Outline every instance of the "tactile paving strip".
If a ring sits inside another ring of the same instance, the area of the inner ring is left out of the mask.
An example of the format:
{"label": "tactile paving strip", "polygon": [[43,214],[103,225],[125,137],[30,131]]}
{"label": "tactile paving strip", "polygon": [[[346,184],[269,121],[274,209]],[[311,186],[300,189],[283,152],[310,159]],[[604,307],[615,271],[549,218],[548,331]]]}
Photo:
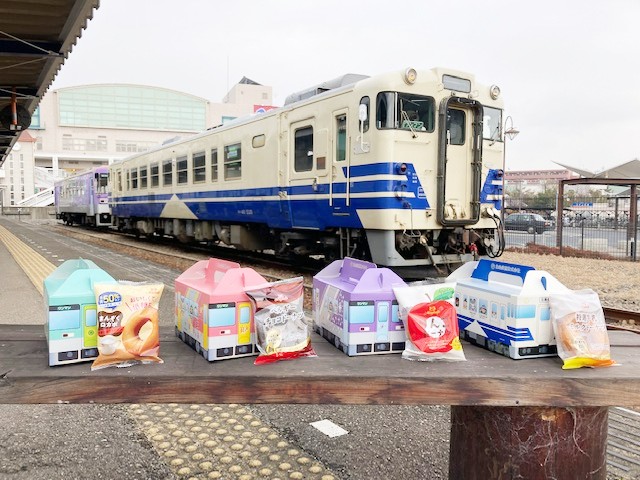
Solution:
{"label": "tactile paving strip", "polygon": [[235,404],[225,405],[133,404],[128,411],[157,451],[178,477],[193,480],[197,479],[278,480],[290,479],[321,480],[335,480],[335,475],[319,462],[284,440],[271,428],[264,424],[245,407]]}

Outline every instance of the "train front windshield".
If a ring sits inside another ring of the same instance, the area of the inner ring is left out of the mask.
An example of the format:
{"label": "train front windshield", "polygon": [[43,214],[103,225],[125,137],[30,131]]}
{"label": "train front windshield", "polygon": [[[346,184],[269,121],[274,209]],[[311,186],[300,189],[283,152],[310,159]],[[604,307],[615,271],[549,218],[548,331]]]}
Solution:
{"label": "train front windshield", "polygon": [[97,186],[97,193],[107,193],[108,177],[108,173],[98,173],[100,174],[96,174]]}
{"label": "train front windshield", "polygon": [[401,129],[433,132],[435,124],[435,101],[433,97],[397,92],[380,92],[377,96],[376,104],[377,106],[377,113],[376,124],[378,129]]}

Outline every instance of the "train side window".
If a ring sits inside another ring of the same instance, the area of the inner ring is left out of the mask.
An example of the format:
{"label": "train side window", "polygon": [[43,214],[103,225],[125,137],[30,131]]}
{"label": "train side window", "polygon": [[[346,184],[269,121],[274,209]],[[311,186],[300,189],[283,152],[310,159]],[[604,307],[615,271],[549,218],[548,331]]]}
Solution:
{"label": "train side window", "polygon": [[213,182],[217,182],[218,178],[218,150],[216,149],[212,149],[211,152],[211,166],[212,180]]}
{"label": "train side window", "polygon": [[193,153],[193,183],[203,183],[206,179],[206,166],[205,151]]}
{"label": "train side window", "polygon": [[313,167],[313,127],[310,126],[302,128],[295,131],[294,142],[294,170],[297,172],[304,172],[311,171]]}
{"label": "train side window", "polygon": [[171,158],[163,161],[162,165],[163,181],[163,186],[172,186],[173,180],[173,164]]}
{"label": "train side window", "polygon": [[138,187],[138,168],[134,168],[130,170],[131,178],[131,189],[137,189]]}
{"label": "train side window", "polygon": [[336,161],[345,161],[346,157],[347,119],[345,114],[341,114],[336,117]]}
{"label": "train side window", "polygon": [[126,189],[128,192],[131,188],[131,179],[130,172],[128,169],[126,172]]}
{"label": "train side window", "polygon": [[241,178],[241,143],[230,145],[224,147],[224,179],[227,180]]}
{"label": "train side window", "polygon": [[140,167],[139,176],[140,185],[140,189],[146,189],[148,184],[148,169],[146,165]]}
{"label": "train side window", "polygon": [[367,132],[369,128],[370,110],[370,98],[367,96],[363,97],[362,97],[360,101],[360,105],[365,105],[367,113],[367,118],[363,123],[363,132]]}
{"label": "train side window", "polygon": [[465,120],[466,116],[464,111],[455,109],[448,109],[447,114],[447,128],[449,139],[449,143],[452,145],[463,145],[465,142]]}
{"label": "train side window", "polygon": [[159,167],[158,163],[152,163],[150,166],[150,184],[151,188],[160,186],[159,185]]}
{"label": "train side window", "polygon": [[176,159],[176,170],[177,184],[184,184],[188,183],[188,157],[185,155]]}

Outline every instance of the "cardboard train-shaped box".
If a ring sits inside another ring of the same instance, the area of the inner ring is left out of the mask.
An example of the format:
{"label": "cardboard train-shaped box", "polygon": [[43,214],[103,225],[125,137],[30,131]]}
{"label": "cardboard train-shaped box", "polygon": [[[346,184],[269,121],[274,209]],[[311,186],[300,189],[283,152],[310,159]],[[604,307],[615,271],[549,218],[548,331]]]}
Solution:
{"label": "cardboard train-shaped box", "polygon": [[49,366],[61,365],[80,362],[93,361],[98,355],[97,343],[98,333],[96,300],[93,288],[93,283],[115,283],[114,279],[92,261],[81,259],[66,260],[43,281],[46,316],[45,331],[48,347],[48,356]]}
{"label": "cardboard train-shaped box", "polygon": [[405,343],[405,333],[403,324],[398,315],[398,304],[392,291],[393,286],[405,286],[404,281],[388,268],[379,268],[373,263],[350,258],[345,258],[333,262],[313,277],[313,300],[314,330],[349,356],[403,352]]}
{"label": "cardboard train-shaped box", "polygon": [[515,359],[551,356],[558,355],[552,327],[549,295],[555,292],[566,291],[566,287],[548,273],[528,266],[500,262],[483,259],[462,266],[450,275],[447,280],[455,282],[454,304],[457,311],[461,339]]}
{"label": "cardboard train-shaped box", "polygon": [[257,355],[256,339],[253,306],[245,292],[246,288],[266,284],[267,280],[251,268],[241,268],[238,263],[212,258],[198,262],[181,274],[175,281],[175,309],[176,335],[209,361],[220,360]]}

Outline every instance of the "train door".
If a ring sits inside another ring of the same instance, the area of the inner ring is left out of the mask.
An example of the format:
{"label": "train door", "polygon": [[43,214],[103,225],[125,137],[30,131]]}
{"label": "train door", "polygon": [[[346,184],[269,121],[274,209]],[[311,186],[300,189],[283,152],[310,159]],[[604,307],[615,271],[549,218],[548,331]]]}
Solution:
{"label": "train door", "polygon": [[251,344],[251,304],[248,302],[240,302],[237,304],[238,326],[238,344],[242,345]]}
{"label": "train door", "polygon": [[[331,174],[329,177],[329,202],[333,216],[349,216],[349,187],[350,155],[348,141],[349,137],[347,128],[348,122],[348,109],[333,111],[332,156]],[[342,180],[341,172],[345,172],[346,182]]]}
{"label": "train door", "polygon": [[323,206],[329,188],[325,179],[327,175],[327,152],[328,134],[327,130],[318,127],[314,118],[310,118],[302,121],[292,122],[289,126],[289,144],[290,158],[289,162],[290,188],[289,202],[292,222],[292,226],[297,228],[318,229],[324,228],[325,223],[322,218]]}
{"label": "train door", "polygon": [[479,220],[480,206],[479,200],[482,168],[482,146],[480,127],[481,123],[482,107],[477,101],[455,97],[448,97],[440,104],[439,121],[438,195],[439,207],[437,213],[439,222],[446,226],[460,226],[474,224]]}

